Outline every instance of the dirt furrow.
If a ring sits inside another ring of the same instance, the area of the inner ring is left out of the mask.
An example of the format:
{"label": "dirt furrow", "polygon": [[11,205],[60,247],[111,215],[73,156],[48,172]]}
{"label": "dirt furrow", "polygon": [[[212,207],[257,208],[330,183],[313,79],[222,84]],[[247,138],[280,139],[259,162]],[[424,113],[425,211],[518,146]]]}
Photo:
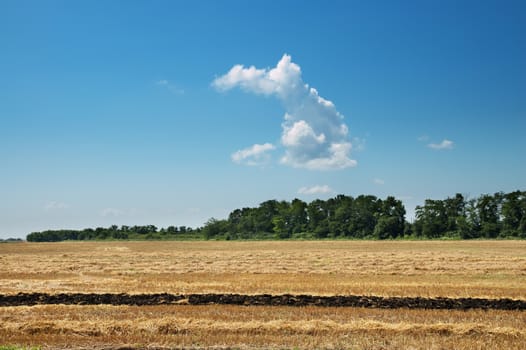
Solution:
{"label": "dirt furrow", "polygon": [[0,306],[24,306],[54,304],[77,305],[152,305],[177,304],[204,305],[208,304],[241,305],[300,306],[345,307],[381,308],[388,309],[402,308],[415,309],[461,309],[526,310],[526,301],[509,299],[453,298],[392,297],[344,295],[336,296],[292,295],[288,294],[280,295],[261,294],[257,295],[227,294],[194,294],[182,295],[162,293],[158,294],[84,294],[80,293],[64,294],[30,293],[20,293],[12,295],[0,295]]}

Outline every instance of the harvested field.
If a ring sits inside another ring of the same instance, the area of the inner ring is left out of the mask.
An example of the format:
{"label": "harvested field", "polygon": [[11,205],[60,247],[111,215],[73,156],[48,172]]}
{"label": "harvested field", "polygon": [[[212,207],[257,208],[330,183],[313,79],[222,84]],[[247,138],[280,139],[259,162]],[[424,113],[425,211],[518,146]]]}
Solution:
{"label": "harvested field", "polygon": [[[273,349],[294,348],[413,349],[522,349],[526,348],[526,313],[519,307],[526,299],[526,241],[379,242],[324,241],[320,242],[126,242],[26,243],[0,245],[0,298],[22,298],[62,301],[62,305],[8,306],[0,307],[0,344],[38,345],[47,348],[116,348],[121,346],[146,347]],[[166,304],[134,306],[133,302],[123,305],[64,305],[67,298],[110,300],[120,293],[122,298],[150,298],[157,293]],[[346,307],[317,306],[337,295],[360,298],[377,304],[373,309],[353,304]],[[428,300],[452,303],[462,310],[432,310],[425,306]],[[265,295],[284,298],[284,304],[258,305]],[[384,309],[378,304],[387,300],[390,306],[393,300],[404,308]],[[407,302],[423,303],[425,309],[409,309]],[[506,310],[495,310],[487,305],[516,305]],[[463,307],[459,300],[479,306]]]}
{"label": "harvested field", "polygon": [[526,241],[443,241],[407,242],[324,241],[320,242],[97,242],[0,244],[0,294],[15,294],[21,292],[64,293],[121,293],[142,294],[161,293],[186,294],[218,293],[265,294],[357,295],[431,297],[462,297],[526,299]]}
{"label": "harvested field", "polygon": [[405,309],[389,310],[375,309],[302,307],[209,305],[205,306],[183,305],[147,306],[47,306],[0,307],[0,339],[10,344],[38,344],[48,348],[114,348],[127,345],[133,348],[160,347],[196,348],[221,347],[236,349],[376,349],[510,349],[523,350],[526,343],[526,313],[519,311],[493,311],[409,310]]}

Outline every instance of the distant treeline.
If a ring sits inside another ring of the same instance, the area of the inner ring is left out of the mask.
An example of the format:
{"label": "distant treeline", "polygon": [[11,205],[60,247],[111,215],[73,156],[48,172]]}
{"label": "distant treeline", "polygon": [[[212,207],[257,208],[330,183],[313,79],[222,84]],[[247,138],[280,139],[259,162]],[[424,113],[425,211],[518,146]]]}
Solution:
{"label": "distant treeline", "polygon": [[121,226],[113,225],[107,228],[99,227],[94,229],[90,228],[79,230],[50,230],[39,232],[34,232],[28,235],[26,239],[31,242],[55,242],[69,240],[152,240],[175,239],[185,239],[200,238],[200,229],[196,230],[189,227],[183,226],[178,227],[174,226],[158,229],[155,225],[137,226]]}
{"label": "distant treeline", "polygon": [[508,193],[499,192],[492,195],[486,194],[474,199],[467,199],[461,194],[442,200],[426,199],[424,205],[416,207],[414,223],[408,222],[405,217],[406,211],[401,201],[391,196],[381,199],[371,195],[361,195],[355,198],[350,196],[341,195],[325,200],[315,200],[309,203],[296,199],[289,201],[268,200],[262,203],[257,207],[237,209],[231,212],[227,219],[210,219],[201,227],[196,229],[172,226],[159,229],[153,225],[143,226],[127,226],[78,230],[52,230],[32,233],[27,236],[28,241],[96,240],[143,239],[316,239],[335,238],[364,239],[390,239],[405,238],[426,239],[449,238],[465,239],[482,238],[526,238],[526,192],[517,191]]}
{"label": "distant treeline", "polygon": [[0,243],[6,243],[16,242],[20,242],[24,241],[20,238],[10,238],[6,239],[0,239]]}

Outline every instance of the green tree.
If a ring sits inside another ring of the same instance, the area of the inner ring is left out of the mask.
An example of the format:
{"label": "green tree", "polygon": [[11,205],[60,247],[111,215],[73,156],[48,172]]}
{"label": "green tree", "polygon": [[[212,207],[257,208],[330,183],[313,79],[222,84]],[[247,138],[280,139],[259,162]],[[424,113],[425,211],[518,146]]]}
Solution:
{"label": "green tree", "polygon": [[504,195],[503,199],[501,212],[502,218],[502,224],[503,234],[506,236],[518,236],[520,233],[521,222],[526,214],[526,192],[516,191]]}
{"label": "green tree", "polygon": [[374,237],[381,240],[385,239],[394,238],[399,235],[392,234],[399,230],[399,223],[396,217],[385,216],[381,216],[378,220],[374,230]]}
{"label": "green tree", "polygon": [[447,230],[448,224],[448,220],[445,203],[441,200],[436,200],[426,199],[424,206],[417,206],[415,212],[416,219],[415,222],[415,227],[417,236],[422,236],[428,238],[437,238],[442,236]]}
{"label": "green tree", "polygon": [[[308,230],[311,232],[316,232],[319,226],[327,226],[327,234],[328,232],[328,225],[327,220],[328,216],[325,202],[321,200],[317,199],[309,203],[306,208],[308,220]],[[323,236],[318,238],[324,238],[323,233],[320,234]]]}
{"label": "green tree", "polygon": [[459,221],[465,219],[465,209],[466,203],[464,198],[462,194],[458,193],[453,198],[448,197],[444,202],[445,209],[447,218],[447,226],[446,231],[449,235],[453,235],[458,234],[459,228]]}
{"label": "green tree", "polygon": [[213,238],[222,234],[226,234],[227,232],[228,223],[227,220],[219,220],[214,218],[210,218],[205,224],[202,230],[204,236],[206,240]]}
{"label": "green tree", "polygon": [[500,193],[493,196],[485,194],[478,198],[477,203],[477,208],[480,220],[481,228],[481,233],[484,237],[489,238],[496,238],[500,232],[499,213],[499,209],[501,197]]}
{"label": "green tree", "polygon": [[338,195],[335,199],[335,207],[334,214],[331,218],[329,225],[330,230],[334,236],[349,236],[350,232],[349,227],[353,213],[353,207],[354,201],[353,197],[342,195]]}
{"label": "green tree", "polygon": [[298,199],[294,199],[291,203],[289,210],[290,226],[293,233],[300,233],[305,231],[307,227],[308,221],[307,208],[307,204],[303,201]]}
{"label": "green tree", "polygon": [[355,198],[351,216],[349,223],[349,232],[351,236],[359,238],[371,237],[373,235],[381,205],[381,201],[377,197],[370,195],[361,195]]}
{"label": "green tree", "polygon": [[397,200],[394,197],[390,196],[381,202],[380,211],[378,216],[378,220],[375,226],[374,232],[374,236],[379,239],[395,238],[403,236],[405,227],[405,209],[401,201]]}
{"label": "green tree", "polygon": [[269,233],[273,232],[273,225],[272,221],[273,217],[279,213],[278,209],[279,205],[278,201],[274,200],[269,200],[260,204],[254,215],[254,221],[255,231],[258,232]]}
{"label": "green tree", "polygon": [[290,233],[288,229],[287,230],[287,225],[285,219],[278,215],[272,219],[273,229],[276,235],[276,237],[281,239],[290,238]]}

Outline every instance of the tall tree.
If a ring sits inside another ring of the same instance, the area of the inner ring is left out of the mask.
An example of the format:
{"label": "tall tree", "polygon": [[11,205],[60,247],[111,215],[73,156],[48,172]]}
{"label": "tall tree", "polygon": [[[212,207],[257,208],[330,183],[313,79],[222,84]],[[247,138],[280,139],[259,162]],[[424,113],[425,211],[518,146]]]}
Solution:
{"label": "tall tree", "polygon": [[415,222],[415,229],[417,236],[422,236],[428,238],[436,238],[441,236],[447,231],[448,221],[445,204],[443,200],[436,200],[426,199],[424,206],[417,206],[415,212],[416,221]]}
{"label": "tall tree", "polygon": [[308,227],[309,231],[315,233],[316,237],[321,238],[325,238],[329,235],[328,220],[328,213],[325,201],[324,201],[318,199],[311,202],[307,205]]}
{"label": "tall tree", "polygon": [[480,220],[481,229],[481,233],[484,237],[489,238],[494,238],[498,236],[500,230],[499,213],[501,199],[502,195],[497,192],[494,196],[486,194],[478,198],[477,203],[477,208]]}
{"label": "tall tree", "polygon": [[381,201],[376,196],[370,195],[359,195],[354,201],[352,215],[349,224],[349,229],[350,235],[359,238],[363,238],[372,236],[377,222],[378,213],[381,206]]}
{"label": "tall tree", "polygon": [[307,204],[302,200],[295,198],[291,203],[289,211],[290,211],[290,225],[292,229],[292,233],[297,233],[304,232],[307,228],[308,221],[307,208]]}
{"label": "tall tree", "polygon": [[405,222],[405,209],[401,201],[397,200],[394,197],[390,196],[381,202],[381,206],[374,232],[374,236],[379,239],[396,238],[401,236],[404,234]]}
{"label": "tall tree", "polygon": [[465,206],[466,204],[463,195],[458,193],[453,197],[448,197],[444,202],[446,212],[447,220],[447,226],[446,231],[452,233],[459,231],[459,221],[462,221],[465,216]]}
{"label": "tall tree", "polygon": [[502,203],[502,222],[503,234],[506,235],[516,236],[520,235],[521,222],[526,215],[526,192],[516,191],[505,194]]}

